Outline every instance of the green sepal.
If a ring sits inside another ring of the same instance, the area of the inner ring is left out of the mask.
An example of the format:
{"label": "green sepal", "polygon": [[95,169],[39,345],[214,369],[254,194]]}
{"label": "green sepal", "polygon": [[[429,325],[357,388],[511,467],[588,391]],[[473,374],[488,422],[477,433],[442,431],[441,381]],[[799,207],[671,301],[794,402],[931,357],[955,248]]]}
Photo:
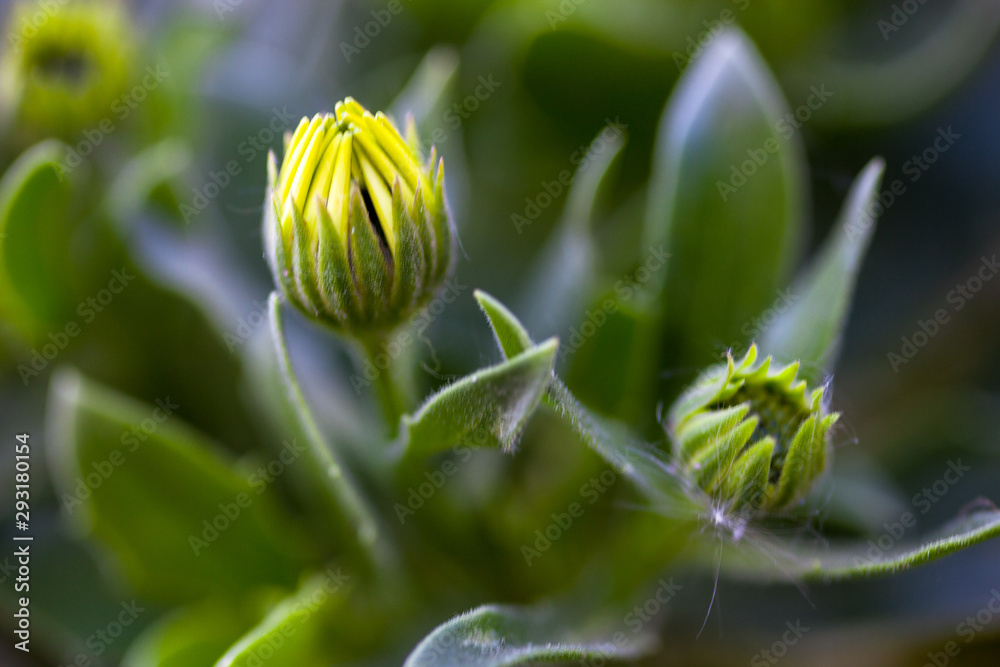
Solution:
{"label": "green sepal", "polygon": [[424,457],[433,455],[459,443],[479,447],[493,446],[511,452],[524,425],[541,400],[551,380],[559,340],[550,339],[506,361],[468,376],[449,385],[430,397],[418,411],[402,420],[401,436],[402,454],[407,457]]}
{"label": "green sepal", "polygon": [[747,507],[754,509],[760,508],[766,501],[769,486],[768,481],[775,441],[770,435],[748,447],[734,463],[731,473],[722,479],[719,489],[720,496],[731,500],[733,508],[737,510]]}
{"label": "green sepal", "polygon": [[688,468],[696,481],[707,493],[713,494],[718,484],[720,477],[730,473],[734,462],[757,428],[759,421],[756,417],[749,417],[730,429],[715,436],[688,463]]}
{"label": "green sepal", "polygon": [[391,289],[391,277],[389,264],[381,241],[376,233],[373,222],[369,219],[359,187],[355,184],[351,187],[350,220],[350,231],[351,263],[362,316],[368,324],[374,323],[384,313]]}
{"label": "green sepal", "polygon": [[426,262],[416,226],[403,201],[400,187],[393,185],[393,211],[396,227],[396,253],[393,264],[392,293],[392,309],[408,310],[414,305],[418,296],[424,292],[423,276],[426,272]]}

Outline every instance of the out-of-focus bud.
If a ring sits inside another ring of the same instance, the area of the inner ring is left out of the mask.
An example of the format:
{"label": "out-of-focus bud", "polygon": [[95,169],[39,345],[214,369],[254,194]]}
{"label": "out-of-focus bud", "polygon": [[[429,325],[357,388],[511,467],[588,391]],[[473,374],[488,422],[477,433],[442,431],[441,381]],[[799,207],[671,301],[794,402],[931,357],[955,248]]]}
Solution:
{"label": "out-of-focus bud", "polygon": [[103,118],[115,118],[112,107],[127,89],[134,55],[132,32],[126,13],[119,3],[108,0],[85,2],[72,0],[68,3],[21,1],[13,7],[8,18],[3,58],[0,62],[0,118],[17,124],[23,136],[33,139],[44,136],[52,136],[72,141],[83,131],[94,128]]}
{"label": "out-of-focus bud", "polygon": [[276,280],[286,297],[304,313],[336,330],[359,337],[388,333],[427,303],[450,269],[454,236],[445,201],[443,161],[437,161],[433,148],[428,163],[421,164],[414,141],[407,142],[382,112],[373,115],[349,97],[335,107],[335,114],[321,114],[302,120],[294,134],[286,138],[285,154],[280,169],[272,153],[269,162],[269,190],[265,207],[264,230],[266,253]]}
{"label": "out-of-focus bud", "polygon": [[710,368],[679,398],[670,411],[667,430],[684,474],[729,511],[774,512],[782,510],[803,497],[824,471],[830,458],[829,431],[839,417],[839,413],[828,413],[823,403],[824,387],[809,391],[805,380],[796,381],[798,362],[773,370],[770,357],[756,365],[757,349],[752,345],[743,360],[736,363],[730,354],[726,363]]}

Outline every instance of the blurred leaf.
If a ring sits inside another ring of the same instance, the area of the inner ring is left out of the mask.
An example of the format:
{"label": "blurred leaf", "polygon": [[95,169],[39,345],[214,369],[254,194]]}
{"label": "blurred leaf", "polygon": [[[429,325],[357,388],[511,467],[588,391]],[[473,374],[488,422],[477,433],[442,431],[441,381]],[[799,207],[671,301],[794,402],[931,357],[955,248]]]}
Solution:
{"label": "blurred leaf", "polygon": [[338,642],[330,641],[326,634],[330,614],[339,607],[345,606],[347,596],[345,588],[350,578],[337,570],[329,570],[325,573],[314,575],[292,596],[279,603],[259,624],[240,639],[215,663],[215,667],[255,667],[264,663],[272,667],[322,667],[339,663],[345,656],[345,650]]}
{"label": "blurred leaf", "polygon": [[588,147],[587,155],[594,155],[593,160],[583,163],[576,173],[571,184],[565,209],[550,242],[540,254],[531,278],[527,281],[527,291],[522,309],[525,321],[538,336],[560,335],[581,319],[597,270],[597,256],[592,231],[598,194],[608,179],[611,168],[625,143],[620,134],[614,134],[611,139],[604,138],[603,131]]}
{"label": "blurred leaf", "polygon": [[884,162],[877,158],[870,162],[852,187],[835,229],[808,270],[794,285],[789,298],[791,305],[765,328],[761,337],[761,347],[767,353],[787,362],[802,360],[801,375],[812,382],[821,381],[832,369],[841,335],[845,326],[857,275],[875,229],[874,210],[884,169]]}
{"label": "blurred leaf", "polygon": [[323,498],[325,509],[329,511],[336,526],[349,526],[350,540],[344,546],[350,549],[357,544],[370,560],[369,564],[389,568],[395,557],[375,514],[353,479],[319,429],[302,393],[286,347],[280,301],[277,292],[271,292],[268,303],[269,331],[281,384],[285,391],[280,396],[282,411],[288,416],[290,424],[304,444],[304,474],[308,476],[308,487],[314,498]]}
{"label": "blurred leaf", "polygon": [[[411,114],[417,127],[422,129],[430,118],[440,116],[447,98],[446,94],[454,83],[460,64],[458,53],[452,47],[440,46],[429,50],[407,84],[390,106],[390,114],[400,123],[404,120],[407,114]],[[424,137],[423,141],[428,144],[433,142],[432,137]]]}
{"label": "blurred leaf", "polygon": [[655,414],[654,390],[656,378],[650,371],[657,354],[655,307],[648,294],[642,294],[634,287],[621,280],[596,297],[587,311],[587,319],[570,329],[560,361],[564,362],[566,382],[588,406],[601,413],[635,424],[651,422]]}
{"label": "blurred leaf", "polygon": [[469,375],[442,389],[428,399],[413,415],[402,417],[401,439],[406,457],[427,457],[441,452],[459,443],[480,447],[493,446],[508,451],[513,449],[523,427],[536,408],[550,382],[558,344],[557,339],[551,339],[521,353],[502,363]]}
{"label": "blurred leaf", "polygon": [[647,240],[654,248],[664,244],[669,255],[663,296],[669,347],[685,363],[703,364],[713,359],[713,347],[725,347],[742,338],[741,328],[775,299],[777,287],[783,284],[797,257],[804,216],[806,189],[802,147],[792,128],[784,118],[787,109],[777,85],[755,49],[741,32],[732,30],[717,37],[681,77],[661,121],[653,167],[647,223]]}
{"label": "blurred leaf", "polygon": [[[875,25],[884,43],[897,51],[880,58],[859,60],[852,49],[836,45],[848,58],[826,50],[811,58],[799,60],[784,79],[804,93],[817,82],[824,82],[834,95],[816,114],[816,120],[825,124],[857,127],[894,124],[918,115],[944,98],[969,76],[993,46],[1000,26],[1000,4],[989,0],[959,0],[950,4],[944,15],[916,17],[929,19],[919,29],[908,11],[903,25],[887,20],[891,12],[885,12]],[[919,41],[896,50],[896,44],[907,42],[904,33],[919,35]]]}
{"label": "blurred leaf", "polygon": [[122,667],[212,667],[221,655],[251,627],[252,622],[243,617],[246,615],[218,602],[211,602],[194,608],[179,610],[158,621],[133,643],[121,663]]}
{"label": "blurred leaf", "polygon": [[296,580],[304,555],[293,518],[285,513],[271,495],[262,495],[267,486],[259,476],[240,472],[211,442],[177,421],[169,395],[153,406],[142,405],[67,370],[53,380],[49,411],[53,463],[64,508],[114,551],[129,581],[138,593],[154,600],[187,601],[218,594],[240,598],[250,587],[268,584],[291,587]]}
{"label": "blurred leaf", "polygon": [[157,199],[157,195],[169,193],[167,201],[159,202],[168,206],[169,212],[181,218],[175,194],[170,186],[189,168],[193,160],[192,150],[182,141],[175,138],[168,138],[144,150],[127,162],[111,185],[106,202],[106,206],[113,219],[120,225],[130,224],[145,206]]}
{"label": "blurred leaf", "polygon": [[471,667],[508,667],[537,664],[543,662],[577,662],[619,660],[629,660],[643,655],[650,647],[650,642],[645,640],[625,640],[617,643],[610,641],[598,642],[582,641],[559,627],[554,610],[494,605],[487,605],[458,616],[440,626],[425,638],[406,659],[403,667],[450,667],[460,665]]}
{"label": "blurred leaf", "polygon": [[68,262],[68,241],[72,234],[72,222],[69,217],[70,185],[62,174],[59,161],[64,151],[60,142],[48,141],[34,146],[19,157],[0,180],[0,311],[29,341],[48,324],[59,323],[73,302],[65,291],[69,279],[66,274],[72,265]]}

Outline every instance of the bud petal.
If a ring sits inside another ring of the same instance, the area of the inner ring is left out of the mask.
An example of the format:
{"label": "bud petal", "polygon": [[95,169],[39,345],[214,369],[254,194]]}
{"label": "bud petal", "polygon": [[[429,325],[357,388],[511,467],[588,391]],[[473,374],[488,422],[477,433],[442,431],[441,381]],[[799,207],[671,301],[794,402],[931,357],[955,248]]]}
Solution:
{"label": "bud petal", "polygon": [[289,301],[311,317],[339,331],[358,336],[389,331],[424,306],[445,277],[451,265],[453,234],[444,196],[443,163],[422,163],[414,147],[419,142],[405,140],[383,113],[373,115],[349,97],[335,106],[335,112],[302,119],[294,133],[286,135],[285,154],[279,168],[273,155],[268,160],[269,203],[264,216],[266,253],[277,283]]}
{"label": "bud petal", "polygon": [[725,363],[708,369],[676,402],[670,413],[667,427],[676,454],[682,465],[682,471],[708,494],[735,510],[747,509],[770,511],[780,510],[801,499],[826,468],[829,447],[828,434],[839,415],[826,413],[822,403],[823,387],[810,392],[805,381],[797,381],[798,362],[772,370],[770,357],[756,365],[757,349],[752,345],[744,358],[737,362],[730,355]]}

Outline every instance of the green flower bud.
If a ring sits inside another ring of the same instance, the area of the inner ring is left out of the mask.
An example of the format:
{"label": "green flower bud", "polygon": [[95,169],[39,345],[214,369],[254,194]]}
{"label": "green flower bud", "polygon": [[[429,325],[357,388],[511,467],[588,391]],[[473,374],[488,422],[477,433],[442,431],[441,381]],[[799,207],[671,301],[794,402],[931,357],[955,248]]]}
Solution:
{"label": "green flower bud", "polygon": [[387,117],[380,112],[373,115],[349,97],[335,107],[335,113],[304,118],[292,136],[286,137],[285,155],[280,169],[272,153],[269,162],[269,190],[265,207],[264,232],[267,256],[276,280],[288,300],[306,314],[336,330],[358,336],[387,333],[427,303],[450,269],[454,236],[445,202],[443,161],[437,161],[434,148],[426,165],[420,162],[412,124],[407,143]]}
{"label": "green flower bud", "polygon": [[9,16],[7,48],[0,65],[0,102],[3,119],[16,121],[26,135],[53,136],[72,141],[84,130],[91,129],[103,119],[112,116],[112,105],[127,89],[130,78],[130,62],[134,61],[132,33],[126,15],[118,3],[106,1],[58,3],[51,7],[41,8],[37,2],[27,0],[16,5]]}
{"label": "green flower bud", "polygon": [[828,412],[823,404],[824,386],[810,391],[805,380],[797,380],[798,361],[777,370],[771,368],[771,357],[756,365],[757,349],[752,345],[743,360],[735,363],[730,354],[726,363],[711,367],[674,404],[668,418],[667,429],[683,473],[724,507],[734,512],[742,510],[773,512],[787,507],[804,496],[824,471],[830,456],[829,431],[840,415]]}

